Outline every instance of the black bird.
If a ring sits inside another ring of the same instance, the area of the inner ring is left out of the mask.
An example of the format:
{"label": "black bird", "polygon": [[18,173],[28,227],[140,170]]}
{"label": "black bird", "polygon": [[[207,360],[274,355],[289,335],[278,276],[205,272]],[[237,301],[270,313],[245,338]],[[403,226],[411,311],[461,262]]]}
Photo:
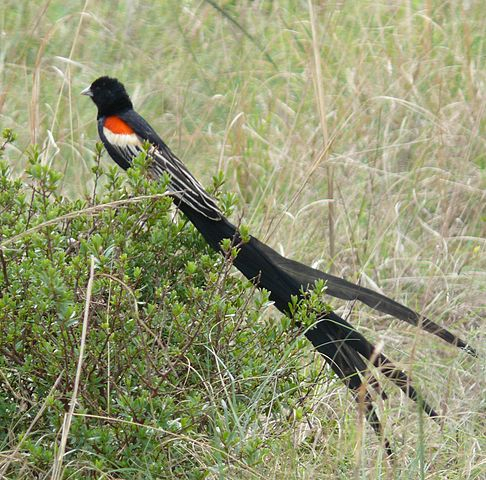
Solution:
{"label": "black bird", "polygon": [[[149,144],[148,154],[151,159],[150,169],[153,176],[159,177],[166,172],[170,175],[169,191],[176,205],[194,225],[213,249],[223,254],[221,243],[223,239],[231,239],[240,249],[233,263],[245,276],[270,293],[270,298],[278,309],[286,315],[291,315],[289,307],[292,296],[302,298],[305,293],[314,288],[316,281],[325,281],[327,294],[345,300],[359,300],[372,308],[410,323],[438,336],[447,342],[463,349],[472,355],[476,355],[474,349],[461,339],[432,321],[401,304],[381,294],[338,277],[325,273],[284,257],[254,237],[243,243],[237,227],[225,218],[215,201],[205,190],[147,122],[135,111],[123,84],[116,79],[105,76],[99,78],[80,93],[90,96],[98,109],[97,121],[100,138],[113,160],[125,170],[131,167],[134,158]],[[377,433],[381,433],[382,428],[363,378],[368,377],[369,384],[386,399],[385,393],[381,391],[378,381],[367,373],[367,361],[371,361],[410,398],[420,403],[427,414],[437,418],[436,413],[418,394],[403,371],[398,368],[347,322],[332,311],[323,311],[314,325],[305,332],[306,336],[324,357],[334,371],[353,392],[356,399],[364,402],[368,420]],[[385,439],[386,451],[391,454],[389,442]]]}

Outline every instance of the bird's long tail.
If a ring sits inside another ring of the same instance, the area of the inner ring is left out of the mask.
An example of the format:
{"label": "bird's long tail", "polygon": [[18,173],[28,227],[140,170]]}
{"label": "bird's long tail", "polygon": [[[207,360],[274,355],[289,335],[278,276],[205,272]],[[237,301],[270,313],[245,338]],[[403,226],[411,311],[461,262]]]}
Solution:
{"label": "bird's long tail", "polygon": [[[386,313],[419,327],[438,336],[447,342],[463,349],[473,356],[477,353],[467,343],[439,325],[381,294],[283,257],[272,249],[252,236],[247,243],[241,243],[237,228],[224,218],[218,221],[213,221],[181,204],[180,207],[212,247],[217,251],[221,251],[220,241],[224,238],[232,238],[240,250],[233,263],[247,278],[255,281],[259,287],[267,290],[278,309],[288,315],[291,296],[301,297],[306,290],[312,289],[317,280],[325,280],[327,294],[346,300],[358,300],[381,312]],[[364,410],[369,423],[378,434],[382,434],[382,426],[372,401],[372,397],[368,387],[373,387],[383,398],[387,398],[378,381],[369,371],[368,366],[370,362],[385,376],[398,387],[411,399],[419,403],[426,413],[432,417],[437,417],[436,411],[418,394],[405,373],[397,367],[346,321],[333,312],[323,312],[316,323],[304,333],[319,353],[321,353],[333,370],[352,391],[356,399],[364,405]],[[384,438],[386,451],[391,454],[390,442]]]}

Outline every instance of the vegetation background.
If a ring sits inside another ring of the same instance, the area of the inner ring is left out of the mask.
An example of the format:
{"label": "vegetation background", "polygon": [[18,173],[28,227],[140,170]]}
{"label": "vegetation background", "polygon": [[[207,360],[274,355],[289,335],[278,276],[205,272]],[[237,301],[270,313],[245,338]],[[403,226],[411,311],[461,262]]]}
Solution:
{"label": "vegetation background", "polygon": [[[95,216],[84,212],[41,229],[5,248],[2,274],[0,393],[1,474],[8,478],[377,478],[480,479],[485,474],[484,361],[470,358],[433,337],[357,305],[331,303],[369,338],[382,343],[390,357],[398,360],[444,417],[440,426],[423,417],[397,392],[380,408],[397,453],[393,466],[387,463],[380,443],[361,422],[354,402],[298,334],[257,295],[202,244],[200,238],[181,220],[172,223],[168,201],[153,199],[164,190],[142,181],[143,162],[125,184],[105,153],[99,161],[94,105],[78,93],[100,75],[108,74],[124,81],[137,109],[206,186],[220,170],[227,179],[222,191],[235,193],[234,221],[243,218],[252,233],[286,255],[377,289],[436,320],[480,348],[484,340],[486,156],[486,18],[481,0],[329,1],[188,1],[3,0],[0,10],[0,119],[2,128],[12,128],[18,139],[3,144],[1,241],[50,218],[136,195],[153,196]],[[88,337],[81,336],[91,255],[98,259]],[[81,373],[75,415],[64,439],[61,425],[76,383],[76,372]],[[185,355],[187,361],[175,364],[173,383],[152,385],[170,359]],[[216,344],[212,328],[217,317],[228,318]],[[201,339],[181,353],[185,337],[196,330]],[[79,344],[86,348],[85,363],[77,370]],[[152,228],[149,233],[137,227],[140,214]],[[67,453],[61,466],[57,461],[64,442]]]}

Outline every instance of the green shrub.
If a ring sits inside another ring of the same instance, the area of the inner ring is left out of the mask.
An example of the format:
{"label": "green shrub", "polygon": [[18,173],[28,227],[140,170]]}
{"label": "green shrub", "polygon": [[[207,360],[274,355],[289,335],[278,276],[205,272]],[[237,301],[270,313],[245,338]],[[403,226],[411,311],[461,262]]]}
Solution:
{"label": "green shrub", "polygon": [[[19,451],[9,462],[8,473],[14,478],[40,478],[52,468],[59,442],[63,420],[71,399],[77,364],[91,258],[95,259],[95,276],[89,308],[89,326],[76,408],[68,438],[64,460],[65,478],[99,478],[101,473],[112,472],[114,478],[204,478],[211,474],[222,478],[252,476],[251,470],[263,462],[272,450],[274,439],[289,429],[289,424],[302,418],[305,399],[320,366],[301,367],[312,358],[306,342],[286,321],[276,320],[271,314],[267,295],[240,278],[221,257],[210,250],[189,222],[174,212],[170,198],[164,196],[165,183],[150,183],[144,176],[144,158],[125,177],[115,165],[104,173],[99,164],[99,150],[93,170],[96,180],[92,199],[70,201],[58,193],[60,174],[42,165],[38,151],[33,147],[24,180],[11,178],[7,163],[0,160],[0,350],[0,441],[4,451]],[[3,148],[14,139],[10,132],[5,132]]]}

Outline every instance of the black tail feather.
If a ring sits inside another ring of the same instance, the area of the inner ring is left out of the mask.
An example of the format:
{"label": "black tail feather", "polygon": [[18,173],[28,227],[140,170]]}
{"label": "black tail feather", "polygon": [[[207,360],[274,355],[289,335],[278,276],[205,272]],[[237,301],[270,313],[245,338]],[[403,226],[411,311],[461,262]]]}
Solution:
{"label": "black tail feather", "polygon": [[[237,228],[224,218],[218,221],[214,221],[205,217],[182,203],[178,202],[181,209],[201,233],[212,248],[221,252],[220,242],[225,238],[231,238],[239,247],[239,252],[233,263],[247,278],[255,281],[259,287],[268,290],[277,308],[287,314],[292,295],[302,297],[303,291],[312,289],[318,280],[325,280],[327,294],[346,300],[358,300],[379,311],[408,322],[438,336],[447,342],[463,349],[472,355],[477,355],[473,348],[452,333],[410,309],[381,294],[283,257],[272,249],[252,236],[249,242],[241,243]],[[419,404],[428,415],[434,418],[438,417],[437,413],[418,393],[405,373],[397,367],[380,352],[360,333],[347,322],[333,312],[326,312],[313,327],[307,330],[305,334],[319,353],[323,355],[333,370],[353,392],[356,399],[364,402],[367,420],[381,437],[383,430],[368,390],[363,397],[359,395],[360,390],[368,385],[375,389],[383,399],[387,398],[376,378],[368,371],[366,361],[370,361],[411,399]],[[386,450],[389,455],[392,453],[389,440],[383,437]],[[368,380],[363,384],[363,377]]]}

